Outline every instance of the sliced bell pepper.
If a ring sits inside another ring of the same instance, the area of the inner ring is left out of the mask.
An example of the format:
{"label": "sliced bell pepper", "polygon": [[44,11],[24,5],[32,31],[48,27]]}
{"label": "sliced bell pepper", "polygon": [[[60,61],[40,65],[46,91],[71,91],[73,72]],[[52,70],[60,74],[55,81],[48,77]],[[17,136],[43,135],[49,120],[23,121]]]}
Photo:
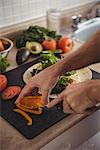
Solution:
{"label": "sliced bell pepper", "polygon": [[22,105],[19,103],[17,103],[16,106],[20,109],[26,112],[32,113],[33,114],[37,114],[38,115],[42,113],[42,108],[41,107],[37,107],[32,109],[33,108],[27,108],[27,105],[26,107]]}
{"label": "sliced bell pepper", "polygon": [[32,125],[32,119],[28,114],[23,111],[19,109],[13,109],[13,111],[18,113],[25,117],[27,119],[25,120],[29,120],[28,121],[27,125],[30,126]]}

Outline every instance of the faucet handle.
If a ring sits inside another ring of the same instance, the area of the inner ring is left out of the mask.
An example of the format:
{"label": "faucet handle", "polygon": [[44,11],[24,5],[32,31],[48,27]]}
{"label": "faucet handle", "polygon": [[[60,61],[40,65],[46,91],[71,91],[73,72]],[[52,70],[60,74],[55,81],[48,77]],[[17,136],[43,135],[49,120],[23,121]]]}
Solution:
{"label": "faucet handle", "polygon": [[82,15],[80,14],[78,15],[72,16],[72,20],[73,22],[72,27],[73,31],[77,30],[78,29],[78,25],[81,21]]}
{"label": "faucet handle", "polygon": [[100,8],[97,8],[96,11],[96,17],[100,17]]}
{"label": "faucet handle", "polygon": [[73,23],[76,25],[81,22],[82,16],[80,13],[79,15],[73,16],[72,17]]}
{"label": "faucet handle", "polygon": [[78,23],[78,16],[72,16],[73,24],[77,25]]}
{"label": "faucet handle", "polygon": [[80,13],[78,16],[78,21],[81,22],[82,16]]}

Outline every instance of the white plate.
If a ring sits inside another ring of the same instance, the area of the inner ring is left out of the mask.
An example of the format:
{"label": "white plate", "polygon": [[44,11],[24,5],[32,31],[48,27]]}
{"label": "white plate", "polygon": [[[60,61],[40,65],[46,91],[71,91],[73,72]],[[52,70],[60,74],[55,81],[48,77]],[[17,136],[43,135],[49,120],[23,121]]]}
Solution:
{"label": "white plate", "polygon": [[98,73],[100,73],[100,62],[98,63],[96,63],[89,66],[89,68],[97,72]]}
{"label": "white plate", "polygon": [[92,71],[87,67],[77,70],[77,74],[79,79],[79,82],[82,82],[87,80],[92,79]]}
{"label": "white plate", "polygon": [[23,81],[27,84],[32,77],[32,73],[30,73],[34,70],[32,69],[36,69],[39,68],[37,69],[42,70],[42,63],[38,63],[30,67],[24,72],[23,77]]}
{"label": "white plate", "polygon": [[[77,70],[75,75],[71,75],[71,77],[70,78],[77,81],[76,82],[76,83],[85,81],[91,79],[92,79],[92,72],[88,67],[84,67],[86,68],[83,68],[79,70]],[[23,77],[24,82],[27,84],[32,77],[32,73],[30,73],[34,70],[32,69],[36,69],[39,68],[37,69],[42,70],[42,63],[38,63],[30,67],[24,72]],[[57,96],[57,94],[54,94],[50,95],[50,98],[56,98]],[[41,93],[40,91],[39,93]]]}

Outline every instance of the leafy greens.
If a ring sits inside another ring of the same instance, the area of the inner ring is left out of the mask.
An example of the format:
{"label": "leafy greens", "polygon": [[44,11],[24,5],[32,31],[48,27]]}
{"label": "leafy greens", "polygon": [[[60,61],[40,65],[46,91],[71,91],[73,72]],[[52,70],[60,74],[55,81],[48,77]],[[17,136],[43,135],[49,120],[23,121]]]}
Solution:
{"label": "leafy greens", "polygon": [[0,55],[0,56],[0,73],[1,73],[5,72],[7,68],[9,66],[9,62],[8,64],[7,58],[1,56],[3,55]]}
{"label": "leafy greens", "polygon": [[52,39],[59,40],[61,37],[61,35],[58,35],[56,31],[52,31],[44,27],[36,26],[30,26],[29,28],[23,31],[21,35],[20,35],[16,41],[16,47],[18,48],[25,47],[26,42],[29,41],[33,41],[41,43],[45,40],[49,38],[54,38]]}

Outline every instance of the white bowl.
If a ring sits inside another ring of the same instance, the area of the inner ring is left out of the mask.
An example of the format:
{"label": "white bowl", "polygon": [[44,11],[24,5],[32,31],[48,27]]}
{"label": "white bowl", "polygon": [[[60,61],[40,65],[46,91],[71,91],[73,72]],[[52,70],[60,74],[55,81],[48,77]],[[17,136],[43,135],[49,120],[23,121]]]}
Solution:
{"label": "white bowl", "polygon": [[10,43],[8,44],[10,44],[8,48],[2,51],[0,51],[0,55],[4,56],[2,57],[7,57],[7,56],[9,52],[13,47],[13,42],[9,39],[4,37],[0,37],[0,40],[4,40],[8,42]]}

